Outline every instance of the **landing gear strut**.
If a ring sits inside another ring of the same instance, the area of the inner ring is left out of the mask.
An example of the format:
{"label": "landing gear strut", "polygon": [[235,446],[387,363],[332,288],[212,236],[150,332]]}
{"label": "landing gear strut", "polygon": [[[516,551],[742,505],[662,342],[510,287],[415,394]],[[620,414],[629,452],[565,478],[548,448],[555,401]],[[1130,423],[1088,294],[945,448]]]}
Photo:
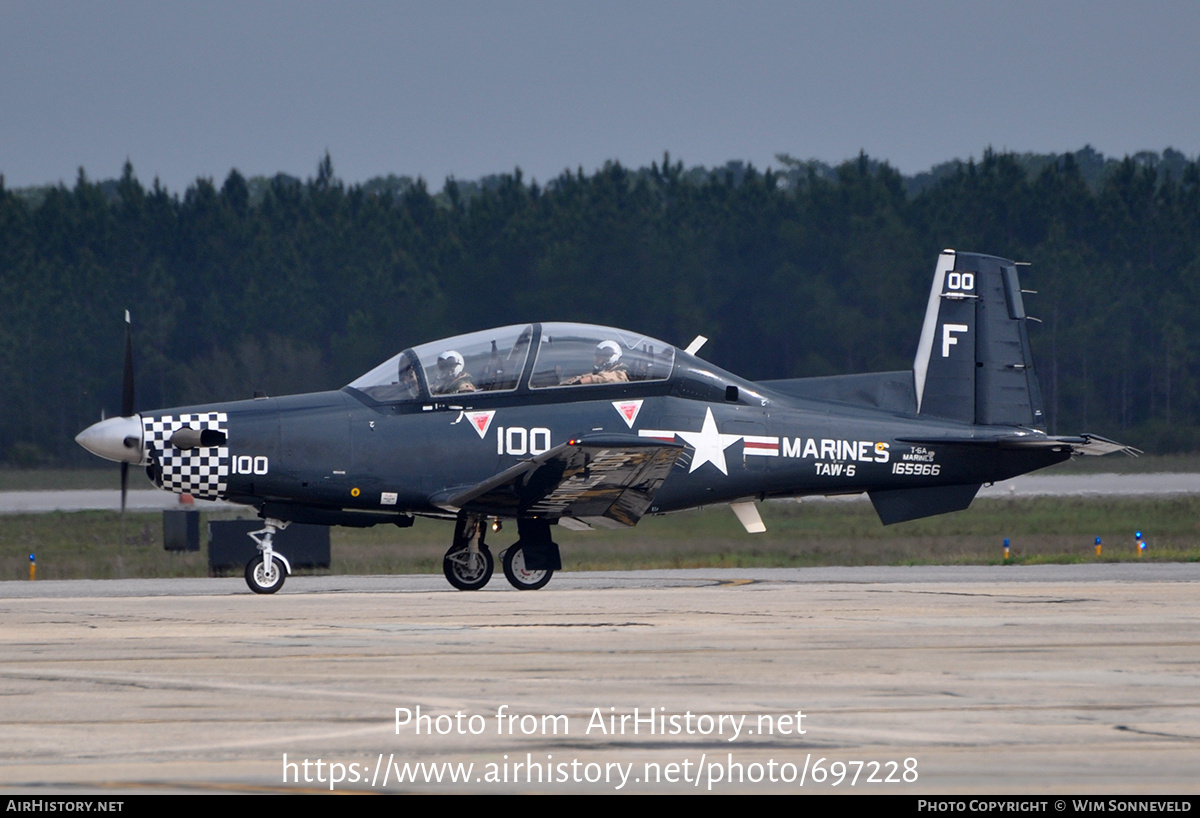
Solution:
{"label": "landing gear strut", "polygon": [[290,565],[283,555],[273,552],[273,538],[276,532],[286,528],[290,522],[267,517],[264,521],[264,529],[248,533],[261,553],[248,563],[245,570],[246,582],[252,591],[259,594],[273,594],[282,587],[287,575],[291,572]]}
{"label": "landing gear strut", "polygon": [[451,585],[460,590],[472,591],[481,589],[489,582],[494,570],[494,559],[484,540],[485,525],[482,517],[460,513],[457,520],[453,544],[444,556],[443,565],[444,574]]}

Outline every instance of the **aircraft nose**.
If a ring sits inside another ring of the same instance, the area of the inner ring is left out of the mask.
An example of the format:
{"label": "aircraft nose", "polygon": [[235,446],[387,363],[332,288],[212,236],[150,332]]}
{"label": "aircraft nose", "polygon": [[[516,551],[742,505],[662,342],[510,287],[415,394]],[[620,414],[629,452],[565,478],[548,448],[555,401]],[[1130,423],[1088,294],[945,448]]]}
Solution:
{"label": "aircraft nose", "polygon": [[140,416],[136,416],[110,418],[92,425],[80,433],[75,439],[77,443],[90,452],[103,458],[119,462],[140,463],[143,457],[142,421]]}

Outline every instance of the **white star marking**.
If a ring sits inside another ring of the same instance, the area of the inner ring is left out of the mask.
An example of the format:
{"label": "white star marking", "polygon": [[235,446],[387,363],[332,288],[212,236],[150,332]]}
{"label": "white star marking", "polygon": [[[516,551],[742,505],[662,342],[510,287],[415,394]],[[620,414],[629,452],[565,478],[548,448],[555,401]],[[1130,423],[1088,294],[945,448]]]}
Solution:
{"label": "white star marking", "polygon": [[701,432],[676,432],[683,440],[695,449],[689,472],[693,472],[706,462],[710,462],[724,474],[728,475],[724,451],[735,442],[741,439],[742,435],[719,434],[711,409],[707,408]]}

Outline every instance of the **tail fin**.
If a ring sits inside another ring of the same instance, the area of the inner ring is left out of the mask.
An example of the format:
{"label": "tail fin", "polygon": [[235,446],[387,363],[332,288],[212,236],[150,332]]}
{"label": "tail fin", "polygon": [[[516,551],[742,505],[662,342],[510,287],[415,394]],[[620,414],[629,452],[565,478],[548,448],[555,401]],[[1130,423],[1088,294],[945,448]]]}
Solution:
{"label": "tail fin", "polygon": [[1044,425],[1042,398],[1030,348],[1016,263],[998,257],[944,250],[938,260],[914,366],[915,388],[918,414],[977,424],[1022,426],[1040,428]]}

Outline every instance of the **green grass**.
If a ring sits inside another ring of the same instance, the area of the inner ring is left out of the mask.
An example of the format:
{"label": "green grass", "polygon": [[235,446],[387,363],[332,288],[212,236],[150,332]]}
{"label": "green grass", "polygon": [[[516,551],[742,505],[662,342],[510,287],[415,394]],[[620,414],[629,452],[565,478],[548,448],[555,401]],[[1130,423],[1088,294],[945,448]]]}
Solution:
{"label": "green grass", "polygon": [[[115,464],[86,469],[28,469],[0,468],[0,491],[76,490],[85,489],[109,489],[118,490],[120,485],[119,466]],[[131,467],[129,484],[131,488],[145,489],[154,487],[147,481],[139,467]]]}
{"label": "green grass", "polygon": [[[567,570],[623,570],[643,568],[954,564],[1003,564],[1002,539],[1011,539],[1009,564],[1061,563],[1129,560],[1200,561],[1200,497],[1109,499],[1051,498],[977,500],[968,511],[883,527],[867,502],[768,503],[759,505],[768,529],[764,534],[747,535],[726,506],[645,519],[633,530],[588,532],[555,531]],[[207,576],[206,551],[186,555],[162,550],[162,513],[127,515],[122,536],[119,515],[110,511],[0,516],[0,579],[19,580],[28,578],[28,553],[36,553],[40,579]],[[419,519],[413,528],[331,529],[334,574],[437,573],[453,532],[451,523]],[[496,555],[517,538],[513,524],[487,536]],[[1141,529],[1150,546],[1146,556],[1138,558],[1132,532]],[[1103,557],[1095,557],[1094,537],[1103,538]]]}

